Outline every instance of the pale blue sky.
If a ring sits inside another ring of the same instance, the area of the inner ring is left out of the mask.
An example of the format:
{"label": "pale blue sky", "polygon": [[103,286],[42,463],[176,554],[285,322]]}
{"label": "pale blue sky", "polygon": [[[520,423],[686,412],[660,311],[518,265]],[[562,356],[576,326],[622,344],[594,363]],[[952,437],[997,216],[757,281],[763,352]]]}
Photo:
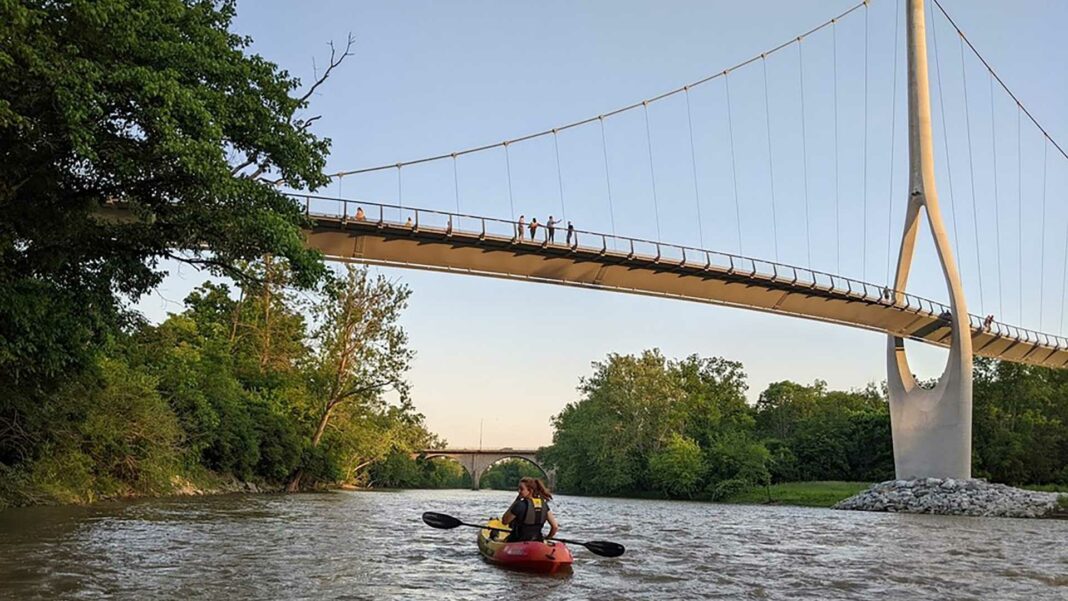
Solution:
{"label": "pale blue sky", "polygon": [[[404,161],[508,139],[613,110],[714,73],[788,40],[850,7],[853,1],[685,2],[308,2],[240,1],[237,29],[255,39],[255,50],[306,80],[312,78],[312,56],[323,66],[327,41],[355,34],[355,53],[313,100],[319,133],[333,139],[330,172]],[[812,267],[878,283],[887,277],[888,225],[896,248],[906,184],[904,2],[873,0],[868,10],[867,127],[864,90],[865,8],[803,41],[806,137],[802,138],[797,47],[767,57],[769,113],[765,114],[762,62],[730,74],[731,120],[727,120],[722,78],[690,91],[701,222],[697,217],[685,95],[648,106],[662,240],[775,259],[775,231],[781,261]],[[718,355],[744,362],[753,398],[771,381],[826,379],[833,388],[861,387],[886,377],[883,335],[797,319],[677,301],[454,275],[384,269],[413,288],[411,307],[403,318],[418,356],[411,374],[415,402],[434,429],[456,445],[478,445],[480,419],[485,419],[484,445],[516,447],[550,442],[549,418],[576,397],[577,381],[605,354],[659,347],[669,356]],[[1021,136],[1023,179],[1019,185],[1015,105],[996,89],[992,130],[989,81],[975,59],[967,55],[968,112],[965,116],[959,41],[939,14],[927,14],[936,29],[953,176],[947,178],[937,82],[932,81],[940,192],[947,225],[957,238],[971,312],[1060,333],[1068,184],[1067,161],[1050,151],[1045,182],[1046,214],[1042,216],[1042,141],[1025,121]],[[1068,50],[1063,43],[1068,4],[1054,0],[1018,2],[945,0],[945,6],[1014,91],[1063,146],[1068,137]],[[540,219],[563,212],[581,229],[610,230],[600,130],[594,125],[559,134],[564,196],[561,204],[552,137],[513,146],[510,151],[515,210]],[[637,111],[606,120],[615,228],[622,235],[656,238],[644,115]],[[506,219],[510,214],[503,153],[492,151],[458,160],[461,210]],[[404,205],[455,209],[451,161],[404,170]],[[139,305],[152,320],[162,319],[204,276],[183,267]],[[396,172],[343,179],[342,195],[392,203],[397,201]],[[946,299],[925,229],[910,290],[937,300]],[[945,353],[909,346],[919,375],[937,376]],[[733,127],[742,238],[738,240],[728,127]],[[838,47],[838,180],[835,176],[834,41]],[[808,146],[808,234],[805,229],[804,147]],[[768,116],[775,195],[774,224],[768,161]],[[895,26],[898,30],[896,118],[893,113]],[[997,208],[995,224],[993,132],[997,142]],[[948,184],[952,183],[958,231],[954,234]],[[971,123],[971,170],[965,118]],[[982,303],[977,275],[982,263]]]}

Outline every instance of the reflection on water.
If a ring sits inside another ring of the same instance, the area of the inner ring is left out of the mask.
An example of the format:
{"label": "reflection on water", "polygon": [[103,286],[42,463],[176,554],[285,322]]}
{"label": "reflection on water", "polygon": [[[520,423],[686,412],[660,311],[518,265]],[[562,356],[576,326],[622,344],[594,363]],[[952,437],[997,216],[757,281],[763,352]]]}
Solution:
{"label": "reflection on water", "polygon": [[571,497],[559,497],[554,506],[566,538],[616,540],[629,548],[623,558],[605,560],[576,547],[574,573],[557,579],[508,571],[483,563],[477,554],[474,529],[432,530],[420,521],[421,512],[434,509],[474,522],[501,512],[513,498],[511,492],[411,491],[403,492],[343,492],[282,496],[257,495],[153,500],[79,508],[34,508],[0,511],[0,598],[7,599],[511,599],[920,599],[1068,599],[1068,522],[853,513],[810,509]]}

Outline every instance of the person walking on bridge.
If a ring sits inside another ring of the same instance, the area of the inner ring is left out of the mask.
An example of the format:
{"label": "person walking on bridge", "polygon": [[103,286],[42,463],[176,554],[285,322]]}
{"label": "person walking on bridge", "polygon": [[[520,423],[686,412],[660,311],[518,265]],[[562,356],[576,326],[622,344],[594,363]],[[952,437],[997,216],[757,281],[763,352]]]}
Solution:
{"label": "person walking on bridge", "polygon": [[540,541],[544,540],[542,533],[543,526],[547,521],[550,526],[548,538],[553,538],[559,529],[558,523],[548,504],[552,499],[552,494],[540,479],[529,477],[522,477],[518,484],[518,497],[504,514],[501,521],[506,525],[510,525],[511,531],[508,537],[508,542],[533,541]]}
{"label": "person walking on bridge", "polygon": [[551,214],[546,222],[547,234],[546,240],[549,242],[555,242],[555,226],[560,222],[554,218]]}
{"label": "person walking on bridge", "polygon": [[525,234],[525,215],[520,215],[517,224],[517,236],[519,241],[523,241]]}
{"label": "person walking on bridge", "polygon": [[575,231],[572,222],[568,220],[567,225],[566,238],[566,242],[567,246],[572,247],[572,241],[574,240],[576,246],[577,244],[577,238],[575,235]]}
{"label": "person walking on bridge", "polygon": [[532,217],[529,227],[530,237],[532,242],[536,242],[536,233],[538,226],[536,217]]}

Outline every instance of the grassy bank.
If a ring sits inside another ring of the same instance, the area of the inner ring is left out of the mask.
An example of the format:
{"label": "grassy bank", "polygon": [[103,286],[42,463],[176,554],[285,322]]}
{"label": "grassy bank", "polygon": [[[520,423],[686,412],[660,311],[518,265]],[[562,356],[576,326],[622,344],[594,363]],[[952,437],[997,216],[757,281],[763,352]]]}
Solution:
{"label": "grassy bank", "polygon": [[738,504],[775,504],[814,507],[828,507],[869,487],[871,483],[861,482],[827,481],[809,481],[805,482],[791,482],[772,485],[768,488],[762,487],[754,487],[727,498],[724,502]]}

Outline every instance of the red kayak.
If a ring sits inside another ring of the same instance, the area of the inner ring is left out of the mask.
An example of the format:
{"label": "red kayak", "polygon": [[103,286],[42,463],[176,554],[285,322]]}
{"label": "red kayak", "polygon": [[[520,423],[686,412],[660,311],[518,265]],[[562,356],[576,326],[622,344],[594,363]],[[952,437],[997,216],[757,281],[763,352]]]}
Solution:
{"label": "red kayak", "polygon": [[[506,533],[483,528],[478,533],[478,547],[481,554],[487,561],[505,567],[540,573],[550,574],[566,571],[570,571],[573,559],[570,551],[564,543],[547,541],[515,542],[505,542]],[[507,529],[507,527],[497,519],[489,520],[485,525],[491,528]]]}

